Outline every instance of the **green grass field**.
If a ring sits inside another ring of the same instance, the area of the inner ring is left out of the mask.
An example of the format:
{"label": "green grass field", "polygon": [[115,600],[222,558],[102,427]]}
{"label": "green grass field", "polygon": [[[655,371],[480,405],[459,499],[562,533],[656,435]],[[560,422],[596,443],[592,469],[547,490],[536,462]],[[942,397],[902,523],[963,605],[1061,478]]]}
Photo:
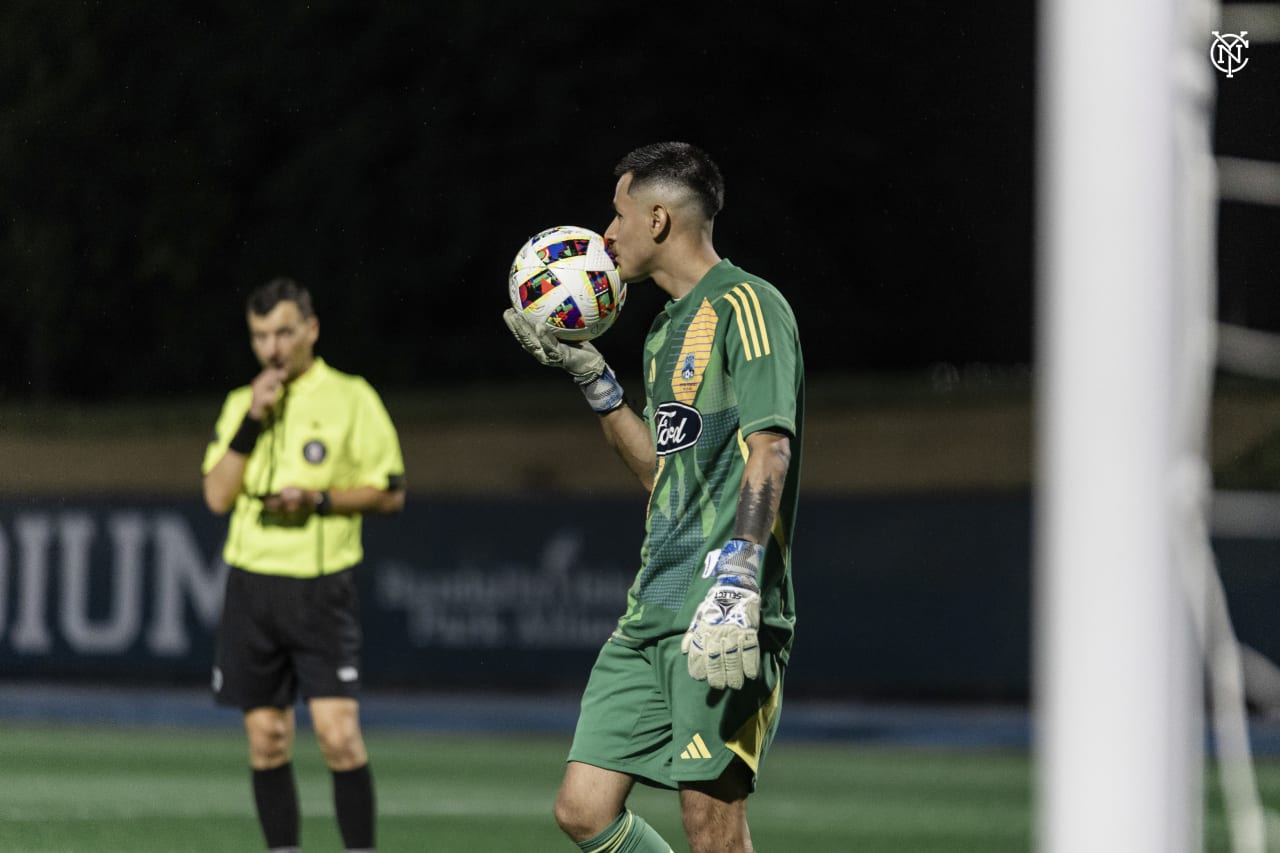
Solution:
{"label": "green grass field", "polygon": [[[0,850],[21,853],[248,851],[262,849],[253,815],[242,739],[239,730],[9,725],[0,736]],[[762,853],[937,853],[1030,851],[1033,833],[1031,764],[1026,753],[867,746],[847,742],[777,742],[750,810],[755,844]],[[572,851],[549,814],[568,742],[563,738],[368,731],[377,782],[380,851]],[[331,813],[329,779],[310,740],[300,740],[296,763],[304,818],[303,841],[307,853],[342,850]],[[631,805],[664,834],[676,850],[684,849],[674,794],[640,788]],[[1215,789],[1209,785],[1206,850],[1229,851]],[[1280,802],[1280,765],[1264,761],[1258,768],[1264,803]]]}

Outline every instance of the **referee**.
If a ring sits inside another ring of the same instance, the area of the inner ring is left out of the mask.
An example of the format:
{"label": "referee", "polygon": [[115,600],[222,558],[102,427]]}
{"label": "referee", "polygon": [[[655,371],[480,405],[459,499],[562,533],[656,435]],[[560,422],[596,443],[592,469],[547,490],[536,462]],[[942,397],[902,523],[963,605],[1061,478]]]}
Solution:
{"label": "referee", "polygon": [[251,383],[228,393],[202,464],[204,500],[216,515],[232,512],[223,556],[229,567],[212,684],[217,702],[243,710],[256,807],[268,850],[283,853],[300,849],[299,807],[291,759],[296,726],[294,707],[300,693],[307,701],[319,747],[332,775],[336,817],[347,851],[373,851],[375,835],[374,788],[358,713],[360,631],[354,569],[362,561],[361,515],[399,512],[404,505],[404,467],[397,433],[378,394],[363,378],[336,371],[313,353],[320,326],[308,291],[289,278],[276,278],[251,293],[246,306],[252,350],[263,368]]}

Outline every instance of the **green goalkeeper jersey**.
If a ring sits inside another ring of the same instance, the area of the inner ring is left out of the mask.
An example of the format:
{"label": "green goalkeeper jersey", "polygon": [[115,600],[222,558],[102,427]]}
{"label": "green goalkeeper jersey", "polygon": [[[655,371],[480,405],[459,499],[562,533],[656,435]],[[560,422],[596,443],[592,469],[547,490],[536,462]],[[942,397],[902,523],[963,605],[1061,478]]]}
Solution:
{"label": "green goalkeeper jersey", "polygon": [[667,304],[654,321],[644,345],[646,403],[644,412],[657,452],[656,474],[648,508],[640,569],[628,594],[628,606],[613,635],[613,641],[632,646],[687,630],[695,609],[713,583],[712,572],[718,551],[733,535],[738,496],[747,456],[746,436],[761,430],[781,431],[792,438],[792,456],[777,518],[766,548],[759,579],[762,596],[761,647],[788,657],[795,619],[790,562],[800,472],[804,397],[803,359],[794,315],[787,301],[773,285],[723,260],[711,269],[688,294]]}

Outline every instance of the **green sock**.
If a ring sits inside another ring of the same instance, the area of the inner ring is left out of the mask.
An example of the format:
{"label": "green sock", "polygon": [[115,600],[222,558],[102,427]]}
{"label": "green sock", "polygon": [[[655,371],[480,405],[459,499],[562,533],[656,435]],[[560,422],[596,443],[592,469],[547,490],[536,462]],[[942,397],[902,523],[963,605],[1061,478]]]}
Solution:
{"label": "green sock", "polygon": [[576,844],[585,853],[674,853],[668,843],[640,817],[627,808],[614,822],[595,838]]}

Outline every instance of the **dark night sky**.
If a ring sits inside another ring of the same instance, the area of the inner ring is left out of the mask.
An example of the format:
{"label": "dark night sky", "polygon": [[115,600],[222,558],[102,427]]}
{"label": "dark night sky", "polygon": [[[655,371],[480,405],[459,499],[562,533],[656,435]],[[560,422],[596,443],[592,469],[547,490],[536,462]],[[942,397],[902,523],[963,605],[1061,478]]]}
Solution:
{"label": "dark night sky", "polygon": [[[9,54],[0,61],[0,103],[9,104],[0,144],[0,198],[6,227],[0,253],[0,400],[220,391],[252,370],[241,314],[243,293],[277,273],[301,278],[317,294],[325,356],[388,387],[474,381],[527,368],[500,321],[509,260],[526,236],[552,224],[608,225],[614,162],[631,147],[670,137],[696,142],[720,160],[729,188],[716,233],[721,254],[777,283],[794,302],[812,375],[924,368],[937,362],[1025,364],[1032,358],[1033,254],[1034,3],[693,3],[618,7],[579,3],[275,4],[220,0],[191,11],[157,0],[103,5],[14,1],[0,11]],[[629,305],[601,347],[615,362],[633,358],[662,296],[649,284],[632,287]]]}

